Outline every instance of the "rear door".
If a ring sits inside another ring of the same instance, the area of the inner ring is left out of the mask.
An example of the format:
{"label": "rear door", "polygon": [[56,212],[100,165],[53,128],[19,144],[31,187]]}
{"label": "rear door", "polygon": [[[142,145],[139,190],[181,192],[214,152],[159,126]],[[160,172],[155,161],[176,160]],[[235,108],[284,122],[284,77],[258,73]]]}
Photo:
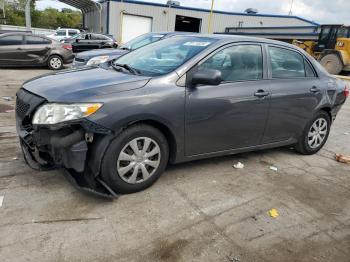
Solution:
{"label": "rear door", "polygon": [[38,65],[45,64],[50,53],[52,40],[38,36],[30,35],[26,35],[25,38],[25,45],[24,47],[25,59],[24,63],[27,65]]}
{"label": "rear door", "polygon": [[223,82],[217,86],[209,86],[202,85],[186,89],[186,116],[185,121],[186,155],[188,156],[234,149],[243,148],[260,144],[266,123],[270,99],[267,90],[269,85],[265,78],[267,76],[263,69],[263,52],[261,44],[242,44],[229,46],[217,52],[191,70],[199,70],[202,68],[219,70],[222,74]]}
{"label": "rear door", "polygon": [[4,36],[0,36],[0,65],[4,66],[9,65],[18,65],[20,66],[24,60],[25,55],[23,50],[24,46],[24,40],[23,35],[6,35]]}
{"label": "rear door", "polygon": [[267,47],[267,52],[269,64],[270,78],[271,105],[263,143],[269,143],[285,141],[297,138],[307,122],[310,120],[322,98],[322,90],[324,90],[324,84],[319,80],[313,67],[306,57],[294,49],[289,49],[284,47],[271,45]]}

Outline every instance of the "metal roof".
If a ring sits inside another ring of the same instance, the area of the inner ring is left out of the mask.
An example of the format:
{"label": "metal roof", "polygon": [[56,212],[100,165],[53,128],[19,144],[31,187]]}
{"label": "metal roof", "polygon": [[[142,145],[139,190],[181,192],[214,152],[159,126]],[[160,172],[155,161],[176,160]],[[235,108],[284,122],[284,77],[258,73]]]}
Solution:
{"label": "metal roof", "polygon": [[81,10],[84,13],[89,12],[94,10],[98,10],[98,8],[100,4],[97,2],[90,0],[58,0],[58,1],[74,7]]}

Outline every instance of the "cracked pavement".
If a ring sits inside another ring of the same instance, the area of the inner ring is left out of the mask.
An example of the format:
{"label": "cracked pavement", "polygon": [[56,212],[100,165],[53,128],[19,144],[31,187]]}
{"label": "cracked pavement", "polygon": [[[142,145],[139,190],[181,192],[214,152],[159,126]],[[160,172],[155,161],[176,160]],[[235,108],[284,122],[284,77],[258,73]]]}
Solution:
{"label": "cracked pavement", "polygon": [[[350,261],[350,166],[334,161],[334,153],[350,154],[350,105],[349,98],[337,117],[326,145],[318,154],[311,156],[301,156],[288,147],[197,161],[170,166],[157,183],[145,191],[129,195],[125,195],[114,201],[106,200],[83,194],[71,186],[60,171],[36,172],[25,165],[19,147],[15,130],[14,113],[15,93],[22,83],[32,77],[49,72],[43,69],[24,69],[18,70],[0,69],[0,195],[5,196],[0,211],[0,261],[202,261]],[[280,214],[276,219],[266,214],[271,208],[276,208]],[[245,164],[244,169],[235,169],[231,166],[239,161]],[[3,96],[13,97],[12,101],[4,101]],[[272,165],[278,168],[278,172],[268,169]]]}

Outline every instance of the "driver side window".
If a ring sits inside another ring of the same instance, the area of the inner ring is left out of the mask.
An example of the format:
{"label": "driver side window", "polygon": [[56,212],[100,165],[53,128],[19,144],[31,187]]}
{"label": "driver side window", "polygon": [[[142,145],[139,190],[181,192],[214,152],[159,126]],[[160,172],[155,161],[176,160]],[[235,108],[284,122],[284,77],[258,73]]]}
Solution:
{"label": "driver side window", "polygon": [[210,57],[204,62],[198,66],[198,69],[212,69],[219,70],[222,75],[222,80],[225,82],[240,81],[257,80],[262,79],[263,75],[263,61],[262,50],[260,45],[239,45],[226,48],[216,53]]}

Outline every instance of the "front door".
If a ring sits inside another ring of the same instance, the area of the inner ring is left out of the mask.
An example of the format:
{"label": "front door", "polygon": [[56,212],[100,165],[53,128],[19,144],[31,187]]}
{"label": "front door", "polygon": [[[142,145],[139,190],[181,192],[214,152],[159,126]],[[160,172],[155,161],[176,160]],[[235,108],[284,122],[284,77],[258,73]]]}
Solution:
{"label": "front door", "polygon": [[268,86],[264,79],[266,74],[263,69],[263,63],[262,46],[255,44],[241,44],[227,47],[218,51],[203,62],[201,62],[193,70],[208,69],[215,69],[221,71],[223,80],[221,84],[217,86],[205,86],[187,87],[186,96],[186,120],[185,131],[186,155],[189,156],[227,150],[254,146],[259,144],[263,134],[267,118],[270,98],[268,91]]}
{"label": "front door", "polygon": [[23,35],[6,35],[2,37],[0,37],[0,65],[4,66],[11,65],[16,65],[20,66],[24,60],[24,52],[23,47],[24,49],[23,40]]}

